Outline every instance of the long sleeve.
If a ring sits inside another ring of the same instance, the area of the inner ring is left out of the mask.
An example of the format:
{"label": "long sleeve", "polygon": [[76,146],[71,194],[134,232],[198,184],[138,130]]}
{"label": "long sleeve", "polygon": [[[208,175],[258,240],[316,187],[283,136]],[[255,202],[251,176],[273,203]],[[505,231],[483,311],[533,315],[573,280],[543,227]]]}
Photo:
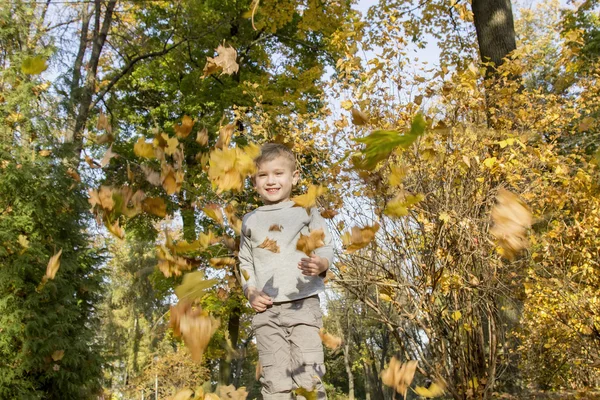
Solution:
{"label": "long sleeve", "polygon": [[246,234],[247,232],[246,219],[244,219],[241,230],[240,247],[238,255],[240,263],[240,269],[243,291],[245,295],[246,289],[250,286],[257,287],[256,277],[254,267],[254,262],[252,252],[252,246],[250,241]]}
{"label": "long sleeve", "polygon": [[311,213],[309,226],[309,230],[312,231],[319,228],[323,229],[325,236],[324,241],[325,245],[314,250],[314,253],[320,257],[325,258],[329,261],[329,265],[330,267],[333,261],[334,253],[332,242],[332,238],[325,220],[320,214],[317,208],[312,208]]}

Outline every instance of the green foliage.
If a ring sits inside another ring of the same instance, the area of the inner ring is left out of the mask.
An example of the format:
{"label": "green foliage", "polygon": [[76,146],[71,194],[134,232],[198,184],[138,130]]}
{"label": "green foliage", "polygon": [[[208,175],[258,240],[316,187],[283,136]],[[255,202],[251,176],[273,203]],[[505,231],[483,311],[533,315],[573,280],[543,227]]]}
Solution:
{"label": "green foliage", "polygon": [[[96,304],[100,296],[102,276],[98,268],[101,260],[99,251],[90,247],[85,225],[90,222],[84,218],[88,206],[83,193],[67,174],[64,167],[46,158],[35,158],[18,151],[1,148],[0,153],[1,166],[0,183],[0,326],[0,398],[88,399],[99,390],[101,360],[94,338],[97,329]],[[60,268],[54,279],[40,286],[49,258],[63,248]],[[20,234],[26,238],[29,246],[25,247],[18,240]],[[64,356],[59,359],[58,351],[64,351]]]}

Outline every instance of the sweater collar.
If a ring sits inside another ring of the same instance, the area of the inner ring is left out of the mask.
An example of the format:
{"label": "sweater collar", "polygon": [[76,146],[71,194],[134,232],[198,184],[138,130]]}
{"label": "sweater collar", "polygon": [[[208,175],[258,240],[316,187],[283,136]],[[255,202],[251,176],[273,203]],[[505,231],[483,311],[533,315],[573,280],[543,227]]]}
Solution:
{"label": "sweater collar", "polygon": [[282,209],[289,208],[293,207],[295,203],[291,200],[287,200],[289,201],[280,202],[275,204],[265,205],[258,207],[257,211],[269,211]]}

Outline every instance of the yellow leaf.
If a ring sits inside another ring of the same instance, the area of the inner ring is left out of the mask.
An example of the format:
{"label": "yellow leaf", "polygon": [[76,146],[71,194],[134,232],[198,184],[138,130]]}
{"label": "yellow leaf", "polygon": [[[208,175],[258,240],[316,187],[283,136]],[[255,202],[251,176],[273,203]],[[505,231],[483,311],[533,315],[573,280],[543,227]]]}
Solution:
{"label": "yellow leaf", "polygon": [[45,71],[48,67],[45,58],[41,56],[31,56],[33,57],[28,57],[23,60],[21,67],[21,71],[25,74],[34,75],[38,75]]}
{"label": "yellow leaf", "polygon": [[390,169],[390,173],[388,177],[388,179],[390,186],[396,187],[400,185],[403,181],[406,175],[406,168],[398,166],[391,166]]}
{"label": "yellow leaf", "polygon": [[369,119],[368,115],[361,111],[355,108],[351,109],[352,116],[352,120],[353,124],[358,125],[363,125],[368,124],[369,120]]}
{"label": "yellow leaf", "polygon": [[185,274],[181,284],[175,288],[175,293],[180,301],[184,300],[192,302],[200,299],[204,296],[206,289],[213,287],[218,283],[218,279],[205,279],[204,271],[196,271]]}
{"label": "yellow leaf", "polygon": [[114,235],[120,239],[123,239],[125,236],[125,232],[119,224],[119,220],[117,218],[113,224],[111,224],[106,218],[104,220],[105,224],[104,224],[107,229]]}
{"label": "yellow leaf", "polygon": [[319,335],[321,339],[323,344],[327,347],[333,350],[336,350],[342,343],[342,339],[333,335],[330,334],[325,331],[322,327],[319,332]]}
{"label": "yellow leaf", "polygon": [[206,146],[208,142],[209,137],[208,136],[208,132],[206,128],[201,129],[203,130],[198,131],[196,139],[196,142],[202,146]]}
{"label": "yellow leaf", "polygon": [[195,394],[194,390],[187,388],[182,390],[175,394],[176,395],[170,399],[172,400],[186,400],[193,399]]}
{"label": "yellow leaf", "polygon": [[430,398],[438,397],[444,394],[445,390],[445,385],[438,382],[434,382],[427,388],[418,386],[413,390],[416,394],[423,397]]}
{"label": "yellow leaf", "polygon": [[215,147],[221,149],[228,147],[230,143],[233,132],[234,132],[235,126],[234,124],[229,124],[225,126],[220,128],[219,132],[219,136],[216,144]]}
{"label": "yellow leaf", "polygon": [[387,302],[392,302],[392,298],[388,295],[384,293],[380,293],[379,296],[380,299]]}
{"label": "yellow leaf", "polygon": [[248,272],[244,269],[241,270],[243,276],[246,281],[250,280],[250,276]]}
{"label": "yellow leaf", "polygon": [[450,216],[447,212],[443,212],[438,215],[439,220],[440,220],[446,223],[450,222],[451,217]]}
{"label": "yellow leaf", "polygon": [[423,95],[416,95],[414,99],[414,103],[417,105],[421,105],[423,99]]}
{"label": "yellow leaf", "polygon": [[241,387],[236,389],[234,385],[229,385],[227,386],[219,386],[217,390],[218,396],[219,394],[220,399],[239,400],[245,400],[248,394],[245,387]]}
{"label": "yellow leaf", "polygon": [[228,266],[232,266],[236,264],[236,259],[232,257],[214,257],[216,258],[211,258],[209,261],[211,265],[215,268],[220,268]]}
{"label": "yellow leaf", "polygon": [[325,187],[320,186],[310,185],[306,193],[302,195],[294,197],[290,200],[294,201],[295,205],[301,207],[308,209],[313,208],[316,204],[316,200],[319,196],[323,195],[326,191]]}
{"label": "yellow leaf", "polygon": [[358,250],[367,246],[375,237],[376,232],[379,230],[380,225],[376,223],[372,226],[367,226],[363,228],[360,228],[356,226],[351,229],[351,232],[347,232],[343,234],[341,238],[344,245],[347,253],[352,253]]}
{"label": "yellow leaf", "polygon": [[176,124],[174,125],[174,129],[178,138],[183,139],[187,137],[190,133],[195,123],[195,121],[190,117],[186,115],[183,116],[181,124]]}
{"label": "yellow leaf", "polygon": [[280,249],[276,241],[267,237],[258,247],[263,249],[268,250],[274,253],[279,253]]}
{"label": "yellow leaf", "polygon": [[55,350],[51,356],[51,357],[53,360],[54,361],[60,361],[64,356],[64,350]]}
{"label": "yellow leaf", "polygon": [[453,312],[451,316],[454,321],[457,321],[461,319],[462,315],[461,311],[457,310]]}
{"label": "yellow leaf", "polygon": [[47,265],[45,276],[48,279],[54,279],[57,272],[60,267],[60,259],[62,252],[62,247],[58,252],[51,257]]}
{"label": "yellow leaf", "polygon": [[323,229],[319,228],[310,232],[309,235],[304,235],[301,233],[297,243],[296,249],[305,253],[309,257],[315,249],[319,248],[324,246],[324,242],[325,236]]}
{"label": "yellow leaf", "polygon": [[492,157],[490,158],[486,158],[483,162],[484,165],[488,168],[492,168],[497,161],[497,159],[496,157]]}
{"label": "yellow leaf", "polygon": [[348,100],[346,100],[341,102],[341,107],[346,110],[350,110],[352,109],[353,105],[352,101]]}
{"label": "yellow leaf", "polygon": [[318,398],[318,393],[316,388],[315,388],[310,391],[305,388],[301,387],[294,390],[297,396],[301,396],[305,398],[305,400],[317,400]]}
{"label": "yellow leaf", "polygon": [[96,128],[99,130],[105,130],[109,131],[110,130],[110,126],[108,120],[108,119],[104,113],[102,112],[100,112],[97,123]]}
{"label": "yellow leaf", "polygon": [[141,136],[134,145],[134,154],[140,157],[150,159],[155,158],[154,148],[152,144],[145,141],[145,137]]}
{"label": "yellow leaf", "polygon": [[158,198],[145,198],[142,202],[142,209],[146,212],[157,216],[163,218],[166,216],[166,204],[162,198]]}
{"label": "yellow leaf", "polygon": [[29,248],[29,242],[26,236],[22,235],[18,235],[18,241],[21,246],[25,249]]}
{"label": "yellow leaf", "polygon": [[527,231],[531,226],[532,222],[531,212],[525,204],[519,197],[507,190],[501,189],[498,194],[497,199],[497,204],[493,207],[491,215],[494,225],[489,231],[496,239],[498,245],[502,250],[502,255],[511,260],[522,250],[528,246]]}
{"label": "yellow leaf", "polygon": [[166,133],[162,133],[161,135],[165,142],[166,143],[164,149],[165,154],[169,155],[173,155],[177,149],[179,142],[177,138],[175,137],[169,137]]}
{"label": "yellow leaf", "polygon": [[407,195],[402,193],[387,204],[384,213],[387,215],[395,217],[399,217],[408,215],[408,210],[410,208],[424,199],[424,197],[422,194],[414,195]]}
{"label": "yellow leaf", "polygon": [[222,225],[224,224],[224,219],[222,211],[219,205],[215,204],[209,204],[203,208],[202,211],[210,218],[219,224]]}

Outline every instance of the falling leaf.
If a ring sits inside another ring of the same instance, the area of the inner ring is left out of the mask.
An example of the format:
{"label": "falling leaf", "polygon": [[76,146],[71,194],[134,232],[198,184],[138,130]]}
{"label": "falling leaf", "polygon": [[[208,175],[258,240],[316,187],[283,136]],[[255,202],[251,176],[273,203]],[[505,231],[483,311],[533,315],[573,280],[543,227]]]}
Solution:
{"label": "falling leaf", "polygon": [[51,151],[49,150],[40,150],[40,153],[39,151],[40,156],[45,157],[49,156],[51,153]]}
{"label": "falling leaf", "polygon": [[295,204],[295,206],[301,207],[309,209],[315,206],[317,198],[325,193],[326,191],[325,187],[320,186],[310,185],[306,193],[302,195],[294,197],[291,199]]}
{"label": "falling leaf", "polygon": [[100,112],[97,123],[96,128],[99,130],[104,130],[109,131],[110,129],[110,127],[107,116],[102,112]]}
{"label": "falling leaf", "polygon": [[60,361],[64,356],[65,351],[63,350],[55,350],[51,356],[51,357],[53,361]]}
{"label": "falling leaf", "polygon": [[318,392],[316,388],[313,389],[309,391],[308,389],[301,387],[294,390],[294,391],[297,396],[301,396],[305,398],[305,400],[317,400],[318,398]]}
{"label": "falling leaf", "polygon": [[106,133],[99,136],[96,136],[95,140],[96,144],[100,144],[99,145],[108,143],[112,143],[114,140],[114,136],[110,133]]}
{"label": "falling leaf", "polygon": [[245,400],[248,394],[245,387],[241,387],[236,389],[234,385],[230,385],[228,386],[219,386],[217,390],[218,396],[223,400],[227,399],[236,400]]}
{"label": "falling leaf", "polygon": [[324,345],[329,348],[333,350],[336,350],[341,345],[342,341],[342,339],[326,332],[325,332],[324,328],[320,328],[319,335]]}
{"label": "falling leaf", "polygon": [[75,181],[80,182],[81,182],[81,178],[77,171],[70,167],[66,170],[67,175],[71,176]]}
{"label": "falling leaf", "polygon": [[195,123],[195,121],[190,117],[186,115],[183,116],[181,124],[176,124],[174,125],[174,129],[178,138],[183,139],[187,137],[190,133]]}
{"label": "falling leaf", "polygon": [[190,272],[184,275],[181,284],[175,288],[175,293],[180,301],[184,300],[192,302],[201,299],[205,293],[205,290],[212,287],[218,283],[218,279],[205,279],[204,271],[196,271],[194,272]]}
{"label": "falling leaf", "polygon": [[41,56],[34,56],[30,57],[26,57],[23,61],[21,67],[21,71],[25,74],[34,75],[38,75],[45,71],[48,67],[45,58]]}
{"label": "falling leaf", "polygon": [[491,215],[494,225],[489,232],[494,236],[503,256],[511,260],[522,250],[528,247],[527,230],[531,227],[532,221],[531,212],[522,200],[516,195],[505,189],[501,189],[498,194],[497,199],[497,204],[493,207]]}
{"label": "falling leaf", "polygon": [[171,306],[171,316],[170,325],[175,335],[182,337],[186,346],[190,350],[192,361],[201,362],[203,354],[210,340],[220,325],[220,321],[205,313],[198,307],[192,307],[191,302],[179,301],[175,307]]}
{"label": "falling leaf", "polygon": [[237,51],[231,47],[224,47],[223,45],[219,45],[216,50],[218,55],[215,58],[207,57],[207,62],[204,68],[204,78],[216,72],[221,71],[221,74],[231,75],[238,72],[239,66],[236,61],[237,57]]}
{"label": "falling leaf", "polygon": [[110,211],[114,209],[115,203],[113,197],[113,189],[107,186],[102,185],[98,191],[91,189],[89,191],[90,198],[88,200],[92,207],[99,205],[102,209],[106,211]]}
{"label": "falling leaf", "polygon": [[260,151],[259,146],[251,144],[241,149],[237,147],[233,148],[216,149],[210,153],[209,168],[208,174],[211,181],[216,188],[218,194],[228,190],[238,190],[242,189],[244,179],[255,172],[256,168],[254,159]]}
{"label": "falling leaf", "polygon": [[330,219],[334,218],[338,213],[336,210],[330,209],[326,209],[322,211],[321,210],[320,214],[323,218]]}
{"label": "falling leaf", "polygon": [[174,400],[188,400],[193,399],[195,394],[194,390],[187,388],[182,390],[177,393],[171,398],[169,399]]}
{"label": "falling leaf", "polygon": [[134,145],[133,149],[136,156],[145,158],[150,159],[155,158],[154,146],[152,144],[145,141],[147,139],[143,136],[141,136]]}
{"label": "falling leaf", "polygon": [[159,173],[150,167],[142,164],[141,168],[145,175],[147,181],[151,184],[155,186],[161,186],[162,182],[161,178]]}
{"label": "falling leaf", "polygon": [[394,389],[405,398],[407,390],[413,380],[417,365],[417,361],[412,360],[402,364],[394,356],[390,361],[388,368],[383,371],[381,375],[382,383]]}
{"label": "falling leaf", "polygon": [[46,273],[45,274],[45,278],[53,280],[60,266],[60,259],[62,252],[62,247],[58,252],[51,257],[47,265]]}
{"label": "falling leaf", "polygon": [[397,187],[401,185],[405,177],[407,172],[406,168],[398,166],[391,166],[390,169],[390,173],[388,177],[388,181],[391,187]]}
{"label": "falling leaf", "polygon": [[215,204],[209,204],[202,209],[202,210],[207,216],[220,225],[224,225],[224,219],[222,211],[219,205]]}
{"label": "falling leaf", "polygon": [[90,157],[89,156],[85,156],[85,160],[88,165],[92,168],[100,168],[100,166]]}
{"label": "falling leaf", "polygon": [[428,398],[432,398],[442,396],[445,392],[445,386],[440,382],[433,382],[428,388],[417,386],[414,391],[417,395]]}
{"label": "falling leaf", "polygon": [[414,117],[408,132],[404,134],[394,130],[379,130],[375,131],[363,138],[353,139],[360,143],[364,143],[366,146],[362,152],[364,158],[354,158],[353,161],[358,168],[369,170],[374,169],[379,162],[389,157],[393,150],[399,146],[406,149],[420,136],[425,132],[426,122],[420,113]]}
{"label": "falling leaf", "polygon": [[250,276],[248,272],[246,271],[248,270],[242,269],[241,268],[241,272],[245,280],[248,281],[250,280]]}
{"label": "falling leaf", "polygon": [[408,215],[410,208],[424,199],[423,194],[413,195],[400,194],[386,205],[384,212],[387,215],[394,217],[400,217]]}
{"label": "falling leaf", "polygon": [[304,235],[301,233],[297,243],[296,249],[303,252],[310,257],[313,251],[316,249],[324,246],[325,235],[323,229],[319,228],[310,232],[309,235]]}
{"label": "falling leaf", "polygon": [[100,165],[102,168],[109,164],[110,160],[113,158],[118,156],[118,154],[113,152],[112,149],[112,145],[111,145],[105,154],[103,158],[100,163]]}
{"label": "falling leaf", "polygon": [[236,264],[236,259],[232,257],[214,257],[209,260],[209,263],[215,268],[221,268],[227,266],[232,266]]}
{"label": "falling leaf", "polygon": [[358,250],[367,246],[375,237],[376,232],[379,230],[380,225],[376,223],[372,226],[367,226],[363,228],[360,228],[356,226],[351,229],[351,232],[347,232],[343,234],[341,238],[344,245],[347,253],[352,253]]}
{"label": "falling leaf", "polygon": [[368,115],[361,111],[353,107],[351,111],[352,115],[352,121],[354,125],[364,125],[368,123],[369,119]]}
{"label": "falling leaf", "polygon": [[228,223],[232,228],[237,235],[241,234],[242,223],[241,219],[237,217],[233,204],[229,204],[225,207],[224,211],[227,218]]}
{"label": "falling leaf", "polygon": [[208,138],[209,140],[208,134],[208,130],[205,128],[201,129],[203,130],[198,131],[196,139],[196,142],[202,146],[206,146],[208,143]]}
{"label": "falling leaf", "polygon": [[162,133],[161,136],[164,141],[165,141],[165,146],[159,146],[164,148],[164,150],[165,154],[169,155],[173,155],[177,149],[179,142],[177,138],[175,137],[169,137],[166,133]]}
{"label": "falling leaf", "polygon": [[120,227],[119,221],[117,218],[114,223],[110,223],[106,218],[105,220],[105,227],[115,236],[120,239],[123,239],[125,236],[125,232],[121,226]]}
{"label": "falling leaf", "polygon": [[255,378],[258,382],[259,381],[263,371],[262,368],[262,366],[259,360],[256,365],[255,374]]}
{"label": "falling leaf", "polygon": [[423,99],[423,95],[419,95],[415,96],[414,100],[413,100],[416,105],[421,105]]}
{"label": "falling leaf", "polygon": [[216,144],[215,147],[221,149],[229,147],[230,141],[235,128],[235,124],[229,124],[225,126],[220,128],[219,132],[219,136]]}
{"label": "falling leaf", "polygon": [[263,249],[268,250],[274,253],[279,253],[280,249],[276,241],[272,239],[266,238],[265,239],[258,247]]}

